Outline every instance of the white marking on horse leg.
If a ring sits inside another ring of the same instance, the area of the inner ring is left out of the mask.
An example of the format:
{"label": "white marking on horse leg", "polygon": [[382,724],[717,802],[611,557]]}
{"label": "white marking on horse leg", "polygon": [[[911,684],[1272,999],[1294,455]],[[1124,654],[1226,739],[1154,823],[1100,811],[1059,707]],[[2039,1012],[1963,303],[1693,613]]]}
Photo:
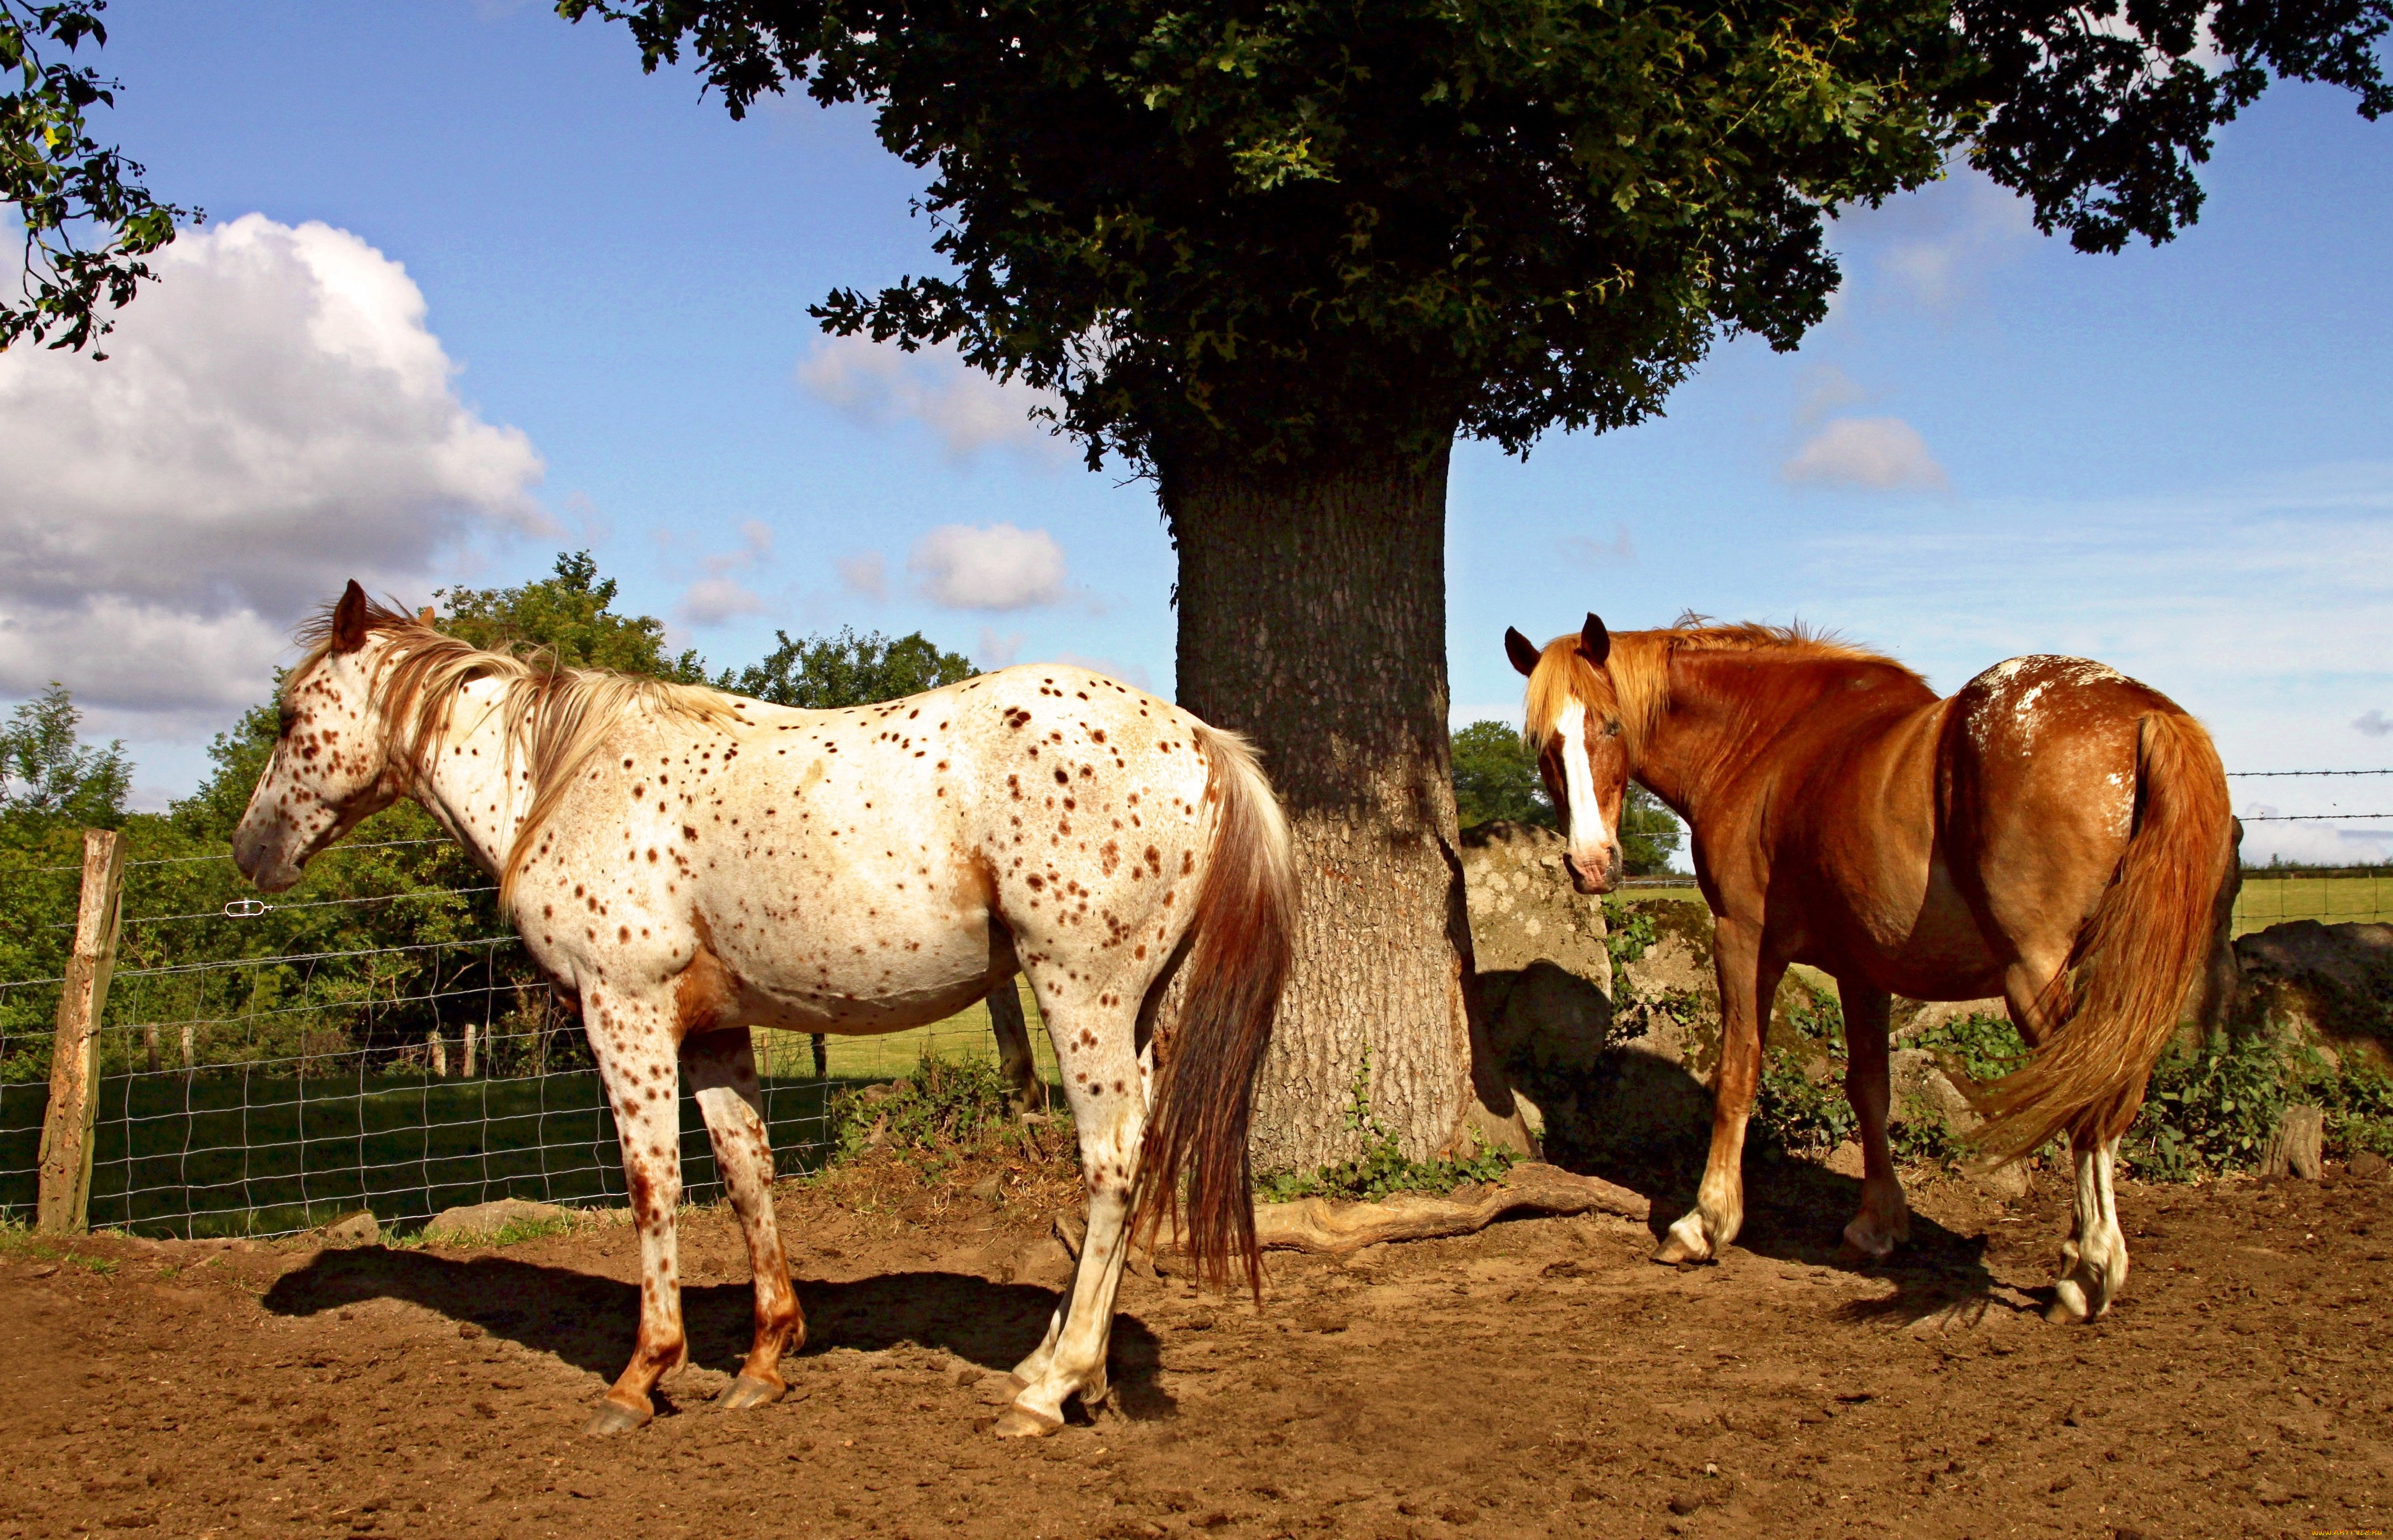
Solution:
{"label": "white marking on horse leg", "polygon": [[1741,1170],[1742,1147],[1748,1116],[1733,1117],[1725,1128],[1716,1126],[1712,1148],[1693,1208],[1671,1225],[1654,1259],[1666,1263],[1711,1260],[1741,1230],[1743,1215]]}
{"label": "white marking on horse leg", "polygon": [[784,1352],[804,1345],[804,1320],[789,1279],[788,1263],[778,1236],[772,1199],[773,1161],[755,1075],[752,1039],[746,1030],[713,1034],[685,1043],[684,1057],[716,1159],[747,1244],[754,1289],[754,1330],[751,1348],[735,1384],[717,1403],[727,1409],[739,1409],[778,1400],[787,1386],[777,1367]]}
{"label": "white marking on horse leg", "polygon": [[2055,1301],[2046,1317],[2057,1322],[2089,1322],[2104,1313],[2127,1278],[2128,1258],[2124,1233],[2117,1220],[2113,1177],[2118,1139],[2073,1149],[2075,1182],[2072,1236],[2062,1246],[2062,1274],[2055,1284]]}

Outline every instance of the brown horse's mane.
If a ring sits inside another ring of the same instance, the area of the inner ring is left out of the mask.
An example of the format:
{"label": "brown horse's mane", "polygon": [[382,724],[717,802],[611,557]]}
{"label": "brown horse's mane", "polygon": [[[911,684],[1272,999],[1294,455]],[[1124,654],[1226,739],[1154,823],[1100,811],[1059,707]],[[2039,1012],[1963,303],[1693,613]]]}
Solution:
{"label": "brown horse's mane", "polygon": [[[399,754],[419,785],[428,777],[428,757],[464,687],[479,680],[495,679],[503,686],[498,705],[511,752],[522,753],[533,802],[500,875],[503,904],[533,836],[554,813],[581,769],[603,744],[607,731],[638,709],[700,725],[726,726],[742,723],[743,699],[717,690],[604,670],[563,667],[551,652],[483,649],[442,633],[403,609],[368,601],[365,629],[390,636],[393,646],[375,691],[386,719],[393,725]],[[294,681],[333,650],[334,605],[328,605],[301,626],[296,638],[306,650],[287,678]]]}
{"label": "brown horse's mane", "polygon": [[1752,622],[1722,623],[1688,612],[1667,629],[1612,633],[1610,655],[1601,672],[1578,651],[1578,635],[1569,633],[1548,644],[1528,686],[1524,736],[1534,751],[1543,751],[1546,729],[1574,698],[1594,711],[1616,710],[1629,753],[1638,760],[1669,704],[1669,674],[1672,657],[1684,653],[1771,653],[1788,661],[1840,662],[1889,669],[1925,687],[1921,676],[1889,656],[1848,642],[1831,633],[1815,632],[1798,622],[1782,626]]}

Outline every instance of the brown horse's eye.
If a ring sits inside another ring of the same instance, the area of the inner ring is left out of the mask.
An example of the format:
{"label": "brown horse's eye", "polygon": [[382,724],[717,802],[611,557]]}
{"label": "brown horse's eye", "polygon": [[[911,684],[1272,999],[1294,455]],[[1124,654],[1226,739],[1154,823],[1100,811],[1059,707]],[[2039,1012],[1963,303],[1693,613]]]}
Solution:
{"label": "brown horse's eye", "polygon": [[1621,724],[1617,718],[1606,718],[1604,724],[1604,735],[1609,737],[1615,737],[1619,736],[1621,729]]}

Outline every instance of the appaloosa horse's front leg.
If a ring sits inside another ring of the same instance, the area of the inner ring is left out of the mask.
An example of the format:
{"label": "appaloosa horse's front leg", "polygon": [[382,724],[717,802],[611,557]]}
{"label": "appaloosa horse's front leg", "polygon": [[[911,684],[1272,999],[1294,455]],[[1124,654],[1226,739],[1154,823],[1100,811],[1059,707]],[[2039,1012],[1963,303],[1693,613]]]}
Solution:
{"label": "appaloosa horse's front leg", "polygon": [[746,1027],[695,1036],[684,1041],[681,1055],[708,1129],[716,1163],[743,1231],[751,1261],[754,1294],[754,1331],[751,1349],[735,1381],[713,1403],[719,1411],[741,1410],[777,1402],[788,1389],[778,1366],[783,1353],[804,1345],[804,1327],[778,1233],[772,1193],[774,1166],[755,1069],[752,1038]]}
{"label": "appaloosa horse's front leg", "polygon": [[1654,1257],[1656,1262],[1670,1264],[1711,1259],[1739,1233],[1743,1217],[1741,1166],[1745,1136],[1759,1082],[1766,1016],[1785,967],[1785,960],[1765,956],[1759,925],[1722,918],[1717,924],[1715,946],[1716,969],[1721,996],[1722,1033],[1720,1058],[1714,1076],[1715,1110],[1707,1161],[1694,1208],[1673,1224]]}
{"label": "appaloosa horse's front leg", "polygon": [[1132,1045],[1136,1017],[1117,1011],[1092,1022],[1093,1010],[1084,1009],[1060,1017],[1050,1012],[1051,1032],[1077,1126],[1088,1197],[1087,1229],[1072,1285],[1053,1317],[1044,1341],[1012,1372],[1022,1387],[993,1429],[1000,1437],[1040,1436],[1062,1427],[1064,1402],[1076,1392],[1090,1406],[1108,1394],[1106,1358],[1119,1279],[1128,1252],[1130,1207],[1136,1185],[1147,1105],[1147,1074]]}
{"label": "appaloosa horse's front leg", "polygon": [[1908,1207],[1893,1165],[1888,1131],[1890,1105],[1889,1032],[1891,998],[1887,992],[1840,979],[1838,985],[1848,1054],[1846,1093],[1857,1119],[1864,1161],[1864,1179],[1860,1210],[1844,1229],[1844,1241],[1856,1254],[1871,1261],[1882,1260],[1908,1237]]}
{"label": "appaloosa horse's front leg", "polygon": [[584,1428],[590,1434],[609,1434],[640,1428],[654,1416],[650,1392],[663,1375],[681,1365],[686,1357],[686,1336],[679,1299],[675,1212],[681,1194],[676,1066],[668,1010],[662,1003],[583,990],[583,1020],[606,1095],[614,1113],[632,1215],[639,1239],[642,1275],[638,1330],[632,1360]]}

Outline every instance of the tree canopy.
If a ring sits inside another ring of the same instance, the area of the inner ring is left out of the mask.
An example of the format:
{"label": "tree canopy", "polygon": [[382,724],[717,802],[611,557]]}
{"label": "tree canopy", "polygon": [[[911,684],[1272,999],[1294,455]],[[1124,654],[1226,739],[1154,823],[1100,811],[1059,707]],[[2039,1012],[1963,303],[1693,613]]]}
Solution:
{"label": "tree canopy", "polygon": [[777,704],[813,710],[833,709],[867,704],[935,689],[970,678],[976,672],[963,655],[941,650],[919,632],[893,640],[876,632],[862,635],[846,627],[833,635],[810,636],[794,641],[784,632],[776,632],[778,646],[761,662],[719,678],[721,687]]}
{"label": "tree canopy", "polygon": [[610,608],[620,590],[617,579],[600,578],[595,559],[587,550],[558,555],[551,577],[511,588],[435,590],[440,605],[432,620],[440,631],[490,650],[540,650],[565,667],[610,669],[686,683],[709,683],[703,665],[695,650],[668,653],[663,622],[652,617],[619,615]]}
{"label": "tree canopy", "polygon": [[1096,458],[1110,449],[1149,466],[1185,453],[1277,462],[1397,437],[1427,452],[1459,430],[1523,451],[1550,426],[1615,428],[1648,415],[1719,337],[1750,332],[1788,348],[1821,317],[1840,276],[1823,237],[1828,217],[1934,178],[1956,151],[2033,202],[2036,219],[2090,251],[2167,238],[2196,216],[2212,136],[2275,76],[2348,85],[2372,118],[2393,103],[2376,52],[2393,0],[2326,0],[2300,7],[2202,0],[1791,0],[1674,7],[1506,0],[1158,4],[1151,0],[993,0],[971,6],[875,0],[561,0],[560,13],[627,21],[649,70],[688,50],[733,115],[794,85],[822,103],[871,102],[883,144],[934,176],[922,201],[953,273],[909,278],[872,295],[842,289],[814,309],[828,329],[914,346],[953,339],[969,362],[1060,393],[1063,423]]}
{"label": "tree canopy", "polygon": [[19,704],[0,734],[0,814],[61,819],[79,827],[116,828],[124,821],[132,769],[121,739],[102,748],[83,743],[78,733],[82,717],[65,686],[54,680],[37,698]]}
{"label": "tree canopy", "polygon": [[152,273],[144,258],[173,240],[178,222],[202,219],[200,212],[159,202],[139,183],[144,168],[92,137],[85,113],[89,108],[113,106],[116,85],[87,66],[56,57],[106,45],[105,0],[0,0],[0,203],[12,206],[23,229],[20,295],[14,303],[0,302],[0,351],[23,338],[57,348],[82,349],[113,328],[106,312],[127,305]]}

